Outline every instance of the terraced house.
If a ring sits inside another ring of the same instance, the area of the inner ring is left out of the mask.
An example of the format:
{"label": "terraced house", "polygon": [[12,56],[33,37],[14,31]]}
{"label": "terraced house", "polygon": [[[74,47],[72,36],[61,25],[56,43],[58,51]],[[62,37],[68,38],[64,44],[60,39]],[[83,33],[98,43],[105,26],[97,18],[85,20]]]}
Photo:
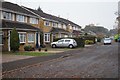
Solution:
{"label": "terraced house", "polygon": [[72,37],[76,37],[80,36],[81,30],[81,26],[78,25],[69,20],[62,18],[43,12],[39,7],[38,10],[33,9],[22,6],[8,2],[3,2],[2,4],[2,8],[0,8],[1,15],[2,21],[2,26],[0,34],[1,38],[2,36],[2,41],[1,46],[3,47],[3,51],[10,51],[10,35],[11,31],[15,26],[19,34],[20,43],[20,47],[19,50],[24,50],[24,46],[29,45],[30,45],[37,48],[42,44],[50,44],[55,38]]}
{"label": "terraced house", "polygon": [[81,26],[78,25],[66,19],[58,17],[48,14],[44,12],[39,8],[38,9],[38,10],[31,9],[26,7],[22,7],[29,11],[37,15],[39,15],[40,19],[40,30],[41,28],[44,34],[42,35],[44,35],[44,39],[43,40],[44,44],[48,44],[52,42],[53,40],[53,39],[57,38],[70,37],[76,37],[80,35],[81,30]]}
{"label": "terraced house", "polygon": [[0,32],[1,30],[0,34],[2,41],[1,45],[3,50],[4,51],[8,51],[12,50],[10,48],[10,38],[11,30],[15,27],[19,34],[20,44],[20,48],[18,49],[23,51],[24,50],[24,46],[26,45],[30,45],[34,47],[36,47],[40,45],[40,36],[39,36],[41,32],[40,28],[38,28],[39,26],[39,18],[37,16],[30,12],[26,10],[19,6],[19,5],[8,2],[2,2],[2,8],[0,8],[0,10],[2,21],[2,28],[0,28]]}

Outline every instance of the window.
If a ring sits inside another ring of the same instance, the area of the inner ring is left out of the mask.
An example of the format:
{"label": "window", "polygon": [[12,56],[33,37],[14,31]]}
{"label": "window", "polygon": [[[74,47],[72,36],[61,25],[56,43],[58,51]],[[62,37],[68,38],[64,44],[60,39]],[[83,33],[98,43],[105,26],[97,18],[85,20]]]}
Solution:
{"label": "window", "polygon": [[7,12],[3,12],[3,19],[10,20],[12,20],[12,13]]}
{"label": "window", "polygon": [[38,24],[38,19],[34,18],[30,18],[30,23],[34,24]]}
{"label": "window", "polygon": [[0,32],[0,45],[3,45],[3,37],[4,33],[2,32]]}
{"label": "window", "polygon": [[16,18],[17,21],[21,22],[25,22],[25,17],[22,15],[17,15]]}
{"label": "window", "polygon": [[65,42],[70,42],[70,40],[65,40]]}
{"label": "window", "polygon": [[50,22],[49,21],[45,21],[44,24],[46,26],[50,26]]}
{"label": "window", "polygon": [[53,28],[54,27],[57,27],[57,23],[52,23]]}
{"label": "window", "polygon": [[59,22],[58,27],[58,28],[62,28],[62,26]]}
{"label": "window", "polygon": [[51,34],[47,33],[45,34],[44,35],[44,41],[46,42],[50,42],[50,35]]}
{"label": "window", "polygon": [[26,43],[26,34],[24,33],[19,33],[19,37],[20,43]]}
{"label": "window", "polygon": [[63,29],[66,29],[66,25],[63,25]]}
{"label": "window", "polygon": [[29,33],[28,36],[28,42],[34,42],[35,40],[35,34],[31,33]]}
{"label": "window", "polygon": [[61,43],[59,42],[64,42],[64,40],[60,40],[57,42]]}

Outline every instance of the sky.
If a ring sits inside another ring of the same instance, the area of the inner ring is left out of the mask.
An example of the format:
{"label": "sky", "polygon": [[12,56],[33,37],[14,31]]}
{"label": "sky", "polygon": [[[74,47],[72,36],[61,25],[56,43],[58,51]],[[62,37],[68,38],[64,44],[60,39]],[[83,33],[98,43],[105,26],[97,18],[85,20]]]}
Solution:
{"label": "sky", "polygon": [[115,15],[115,12],[119,11],[118,10],[118,1],[120,0],[4,0],[7,1],[18,4],[24,6],[34,9],[36,9],[40,6],[42,10],[46,13],[51,14],[57,16],[59,16],[66,19],[70,20],[75,23],[83,27],[84,29],[85,25],[92,24],[99,25],[97,26],[102,26],[110,30],[114,28],[112,27],[116,25],[115,22],[117,15]]}

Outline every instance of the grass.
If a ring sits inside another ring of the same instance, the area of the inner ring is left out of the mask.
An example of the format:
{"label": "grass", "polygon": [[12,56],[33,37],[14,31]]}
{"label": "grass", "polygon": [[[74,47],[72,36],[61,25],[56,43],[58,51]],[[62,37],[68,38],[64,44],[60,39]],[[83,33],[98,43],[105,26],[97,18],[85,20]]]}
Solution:
{"label": "grass", "polygon": [[52,55],[52,53],[44,52],[14,52],[16,53],[8,52],[6,52],[2,54],[6,54],[17,55],[32,56],[45,56]]}

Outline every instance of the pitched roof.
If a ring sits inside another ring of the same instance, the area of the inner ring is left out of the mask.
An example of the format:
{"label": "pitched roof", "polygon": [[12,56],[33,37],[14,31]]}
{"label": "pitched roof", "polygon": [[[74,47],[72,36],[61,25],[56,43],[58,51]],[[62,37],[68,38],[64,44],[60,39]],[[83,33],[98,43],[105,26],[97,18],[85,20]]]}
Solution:
{"label": "pitched roof", "polygon": [[37,28],[25,23],[16,22],[7,20],[2,20],[2,29],[13,29],[15,26],[17,30],[23,30],[27,31],[25,30],[32,31],[37,31],[41,32],[42,31],[38,28]]}
{"label": "pitched roof", "polygon": [[35,15],[28,11],[24,9],[20,6],[16,4],[9,2],[3,1],[2,4],[2,8],[5,9],[13,11],[20,13],[23,13],[24,14],[36,16],[37,15]]}
{"label": "pitched roof", "polygon": [[69,33],[69,32],[63,29],[59,28],[55,28],[53,27],[50,32],[53,33]]}
{"label": "pitched roof", "polygon": [[41,16],[41,17],[49,19],[58,21],[67,25],[70,24],[72,24],[72,26],[79,26],[80,28],[82,27],[78,25],[69,20],[62,18],[49,14],[46,13],[41,10],[35,10],[30,8],[24,7],[29,10],[30,10],[35,13]]}

